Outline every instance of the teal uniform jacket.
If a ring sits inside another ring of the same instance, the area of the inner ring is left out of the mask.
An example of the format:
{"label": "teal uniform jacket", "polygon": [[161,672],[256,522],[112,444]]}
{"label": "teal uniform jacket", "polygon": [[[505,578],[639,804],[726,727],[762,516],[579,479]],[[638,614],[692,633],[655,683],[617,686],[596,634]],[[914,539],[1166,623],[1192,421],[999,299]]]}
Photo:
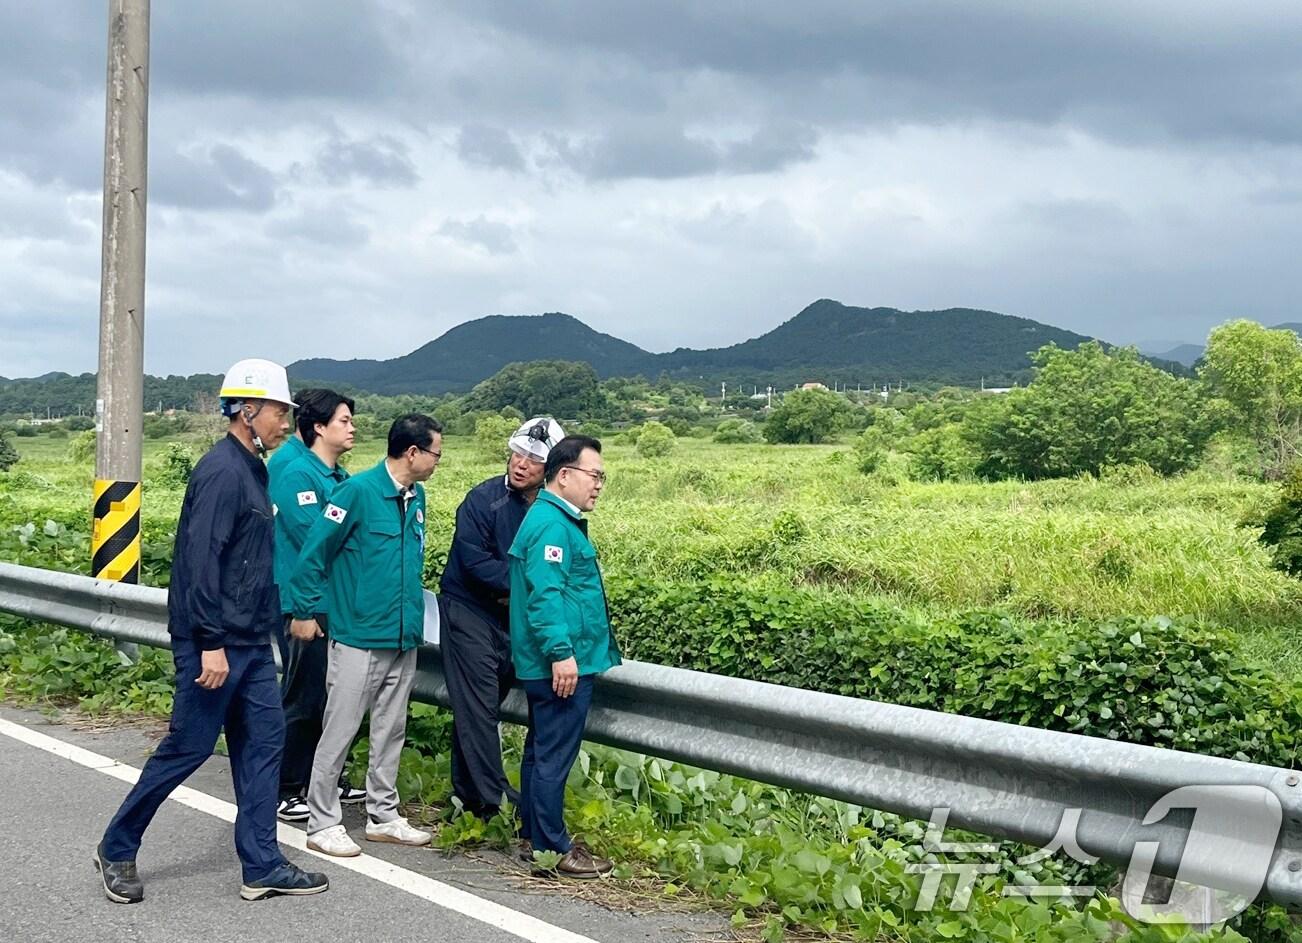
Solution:
{"label": "teal uniform jacket", "polygon": [[274,477],[278,471],[311,450],[296,434],[291,434],[282,445],[275,449],[266,462],[268,473]]}
{"label": "teal uniform jacket", "polygon": [[289,583],[293,617],[303,620],[323,611],[329,614],[331,640],[356,648],[405,650],[419,646],[423,640],[424,601],[422,593],[425,517],[425,493],[420,483],[413,486],[414,495],[403,512],[400,494],[383,461],[337,485],[325,509],[308,532]]}
{"label": "teal uniform jacket", "polygon": [[551,679],[553,663],[575,657],[580,676],[600,673],[622,662],[611,628],[605,592],[595,549],[587,536],[587,521],[545,488],[526,515],[509,552],[511,652],[517,676],[522,680]]}
{"label": "teal uniform jacket", "polygon": [[[330,468],[311,450],[301,444],[292,460],[267,465],[270,476],[269,491],[275,514],[274,578],[280,590],[283,615],[292,611],[288,585],[305,538],[311,527],[321,515],[337,486],[349,476],[342,467]],[[281,453],[278,449],[273,459]]]}

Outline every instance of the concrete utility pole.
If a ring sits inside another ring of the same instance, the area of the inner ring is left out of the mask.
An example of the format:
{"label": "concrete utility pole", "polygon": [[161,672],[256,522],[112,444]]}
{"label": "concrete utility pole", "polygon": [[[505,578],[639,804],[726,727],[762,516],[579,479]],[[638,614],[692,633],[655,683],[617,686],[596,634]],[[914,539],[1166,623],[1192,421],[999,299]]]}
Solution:
{"label": "concrete utility pole", "polygon": [[109,7],[98,388],[96,407],[97,436],[92,545],[92,574],[99,578],[132,583],[139,582],[143,399],[143,331],[144,315],[149,47],[149,0],[110,0]]}

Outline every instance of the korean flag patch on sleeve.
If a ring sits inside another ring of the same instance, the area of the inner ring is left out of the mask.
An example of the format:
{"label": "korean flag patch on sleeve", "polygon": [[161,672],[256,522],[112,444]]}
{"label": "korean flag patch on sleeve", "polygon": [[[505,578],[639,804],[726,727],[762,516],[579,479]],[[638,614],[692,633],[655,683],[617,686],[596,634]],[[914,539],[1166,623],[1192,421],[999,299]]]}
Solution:
{"label": "korean flag patch on sleeve", "polygon": [[336,523],[342,523],[346,517],[348,513],[346,509],[337,506],[333,504],[328,504],[324,512],[324,516],[328,519]]}
{"label": "korean flag patch on sleeve", "polygon": [[553,545],[546,545],[544,549],[544,560],[553,563],[563,563],[563,548]]}
{"label": "korean flag patch on sleeve", "polygon": [[318,503],[317,496],[314,491],[308,490],[297,493],[297,501],[299,506],[313,505]]}

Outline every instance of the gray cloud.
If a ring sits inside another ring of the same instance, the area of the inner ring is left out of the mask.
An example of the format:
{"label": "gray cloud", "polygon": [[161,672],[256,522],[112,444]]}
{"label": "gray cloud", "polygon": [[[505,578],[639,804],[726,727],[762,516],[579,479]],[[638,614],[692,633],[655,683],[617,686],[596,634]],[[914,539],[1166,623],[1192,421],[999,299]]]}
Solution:
{"label": "gray cloud", "polygon": [[492,255],[506,255],[516,252],[518,247],[510,226],[489,220],[482,215],[470,220],[449,219],[440,226],[439,233],[457,242],[483,250]]}
{"label": "gray cloud", "polygon": [[327,206],[315,206],[278,219],[268,221],[264,228],[264,232],[275,239],[286,239],[333,248],[353,248],[366,244],[370,234],[368,228],[358,220],[349,208],[336,202]]}
{"label": "gray cloud", "polygon": [[365,141],[333,139],[322,148],[316,163],[327,182],[338,185],[358,179],[380,186],[409,187],[419,182],[419,176],[412,161],[406,144],[392,136],[384,135]]}
{"label": "gray cloud", "polygon": [[277,179],[271,171],[230,145],[217,144],[194,156],[168,150],[157,156],[151,156],[150,179],[150,199],[159,203],[193,209],[237,209],[263,213],[275,205]]}
{"label": "gray cloud", "polygon": [[516,172],[524,171],[526,165],[523,154],[511,135],[503,128],[480,124],[473,124],[462,127],[457,137],[456,149],[458,156],[467,164]]}

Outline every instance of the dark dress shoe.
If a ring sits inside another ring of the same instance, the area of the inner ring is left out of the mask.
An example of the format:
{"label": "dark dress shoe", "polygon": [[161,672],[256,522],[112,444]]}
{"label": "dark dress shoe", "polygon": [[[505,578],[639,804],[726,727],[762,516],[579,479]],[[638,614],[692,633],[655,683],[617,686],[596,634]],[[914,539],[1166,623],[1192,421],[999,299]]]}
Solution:
{"label": "dark dress shoe", "polygon": [[253,901],[277,895],[304,896],[323,892],[329,889],[329,882],[324,874],[305,871],[291,863],[285,862],[261,880],[242,884],[240,895],[244,900]]}
{"label": "dark dress shoe", "polygon": [[525,863],[532,863],[534,860],[533,854],[534,850],[530,839],[521,839],[517,848],[517,852],[519,860]]}
{"label": "dark dress shoe", "polygon": [[106,897],[112,902],[124,904],[138,903],[143,900],[143,884],[138,875],[135,860],[111,862],[103,856],[102,843],[97,846],[95,864],[101,875],[103,887]]}
{"label": "dark dress shoe", "polygon": [[594,856],[586,846],[576,841],[555,866],[556,873],[562,876],[578,879],[594,879],[610,872],[613,868],[613,864],[610,860]]}

